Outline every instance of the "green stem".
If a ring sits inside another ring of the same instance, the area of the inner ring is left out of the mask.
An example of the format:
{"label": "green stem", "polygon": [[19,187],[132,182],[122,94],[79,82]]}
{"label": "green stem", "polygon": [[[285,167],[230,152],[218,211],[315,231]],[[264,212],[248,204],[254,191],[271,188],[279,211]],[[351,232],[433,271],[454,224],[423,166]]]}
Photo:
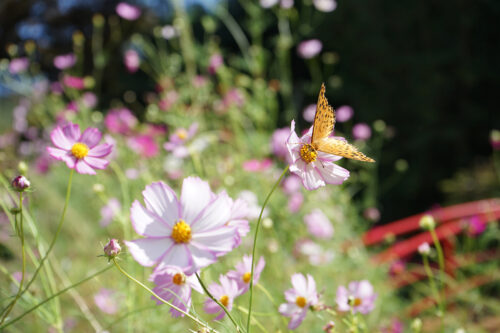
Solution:
{"label": "green stem", "polygon": [[250,322],[252,309],[253,293],[254,268],[255,264],[255,259],[257,239],[262,218],[263,213],[266,206],[271,196],[280,183],[283,178],[288,171],[289,165],[284,169],[284,170],[279,178],[267,196],[264,202],[260,212],[256,227],[253,243],[252,256],[251,273],[249,289],[250,293],[246,331],[249,333],[250,331]]}
{"label": "green stem", "polygon": [[0,326],[4,322],[14,307],[19,298],[20,298],[23,287],[25,276],[26,264],[26,260],[24,242],[23,215],[23,192],[19,192],[20,221],[19,226],[19,236],[21,241],[22,259],[22,274],[20,283],[18,289],[18,291],[14,299],[7,308],[0,321]]}
{"label": "green stem", "polygon": [[195,273],[198,280],[204,291],[216,304],[220,306],[227,315],[228,317],[232,322],[235,327],[237,332],[241,332],[239,327],[238,325],[225,306],[211,294],[208,290],[208,289],[198,274],[199,273]]}
{"label": "green stem", "polygon": [[56,232],[51,242],[47,251],[44,256],[41,260],[38,266],[31,279],[27,284],[25,288],[21,293],[22,296],[29,288],[36,278],[39,272],[43,266],[45,261],[48,257],[55,244],[56,241],[61,231],[63,223],[65,219],[66,212],[68,205],[71,192],[72,179],[74,173],[74,169],[71,169],[68,182],[65,201],[62,214],[59,222],[57,228]]}
{"label": "green stem", "polygon": [[48,298],[41,302],[36,305],[17,317],[5,324],[1,326],[0,325],[0,330],[5,328],[18,321],[28,314],[35,310],[39,307],[53,299],[59,296],[67,291],[80,285],[87,281],[104,272],[111,268],[113,266],[109,266],[105,268],[82,280],[74,284],[69,286],[54,294]]}
{"label": "green stem", "polygon": [[438,255],[438,261],[440,273],[440,300],[439,304],[441,321],[441,331],[445,332],[444,331],[444,327],[445,303],[444,289],[445,285],[445,269],[444,256],[442,248],[437,235],[434,228],[429,229],[433,241]]}
{"label": "green stem", "polygon": [[178,311],[189,318],[194,321],[201,326],[205,327],[207,329],[212,332],[219,333],[197,318],[193,316],[187,312],[181,309],[167,301],[163,299],[141,282],[136,279],[123,270],[119,264],[117,263],[116,258],[112,258],[113,262],[120,272],[126,276],[126,277],[140,286],[147,291],[154,297],[161,302],[165,304]]}
{"label": "green stem", "polygon": [[438,303],[439,305],[441,303],[441,299],[440,294],[436,286],[433,273],[430,267],[429,261],[427,255],[423,255],[423,258],[424,268],[428,277],[431,289],[435,296],[437,304]]}

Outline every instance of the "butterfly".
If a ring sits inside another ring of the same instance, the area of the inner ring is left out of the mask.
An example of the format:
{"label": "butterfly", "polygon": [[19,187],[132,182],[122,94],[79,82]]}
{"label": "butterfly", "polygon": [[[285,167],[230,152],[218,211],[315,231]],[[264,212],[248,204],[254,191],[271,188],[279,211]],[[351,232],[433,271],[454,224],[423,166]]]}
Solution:
{"label": "butterfly", "polygon": [[302,146],[301,153],[302,156],[316,156],[318,151],[343,157],[368,162],[375,162],[373,159],[368,157],[361,152],[358,151],[356,147],[340,139],[331,138],[330,136],[333,131],[335,123],[335,112],[333,107],[328,102],[325,96],[325,86],[323,82],[320,90],[316,110],[313,126],[313,130],[310,144]]}

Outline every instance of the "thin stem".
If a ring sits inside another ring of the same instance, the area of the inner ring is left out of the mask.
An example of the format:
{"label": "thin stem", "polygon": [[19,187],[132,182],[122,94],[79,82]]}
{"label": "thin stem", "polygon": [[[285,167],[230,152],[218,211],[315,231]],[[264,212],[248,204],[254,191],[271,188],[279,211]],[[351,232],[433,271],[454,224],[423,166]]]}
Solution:
{"label": "thin stem", "polygon": [[14,307],[18,299],[20,298],[23,287],[25,276],[26,264],[26,260],[24,242],[23,215],[23,192],[19,192],[20,221],[19,226],[19,231],[18,235],[19,235],[21,241],[22,259],[22,274],[20,283],[18,289],[18,291],[13,301],[9,305],[7,309],[2,317],[0,321],[0,326],[4,322]]}
{"label": "thin stem", "polygon": [[241,332],[239,327],[238,325],[225,306],[211,294],[208,290],[206,286],[198,274],[199,273],[195,273],[198,280],[204,291],[216,304],[220,306],[227,315],[232,322],[235,327],[237,332]]}
{"label": "thin stem", "polygon": [[74,173],[74,169],[71,169],[68,182],[65,201],[62,214],[59,222],[57,228],[56,232],[49,246],[49,247],[44,256],[41,260],[38,266],[31,279],[27,284],[25,288],[21,293],[22,296],[29,288],[36,278],[39,272],[43,266],[45,261],[53,248],[62,228],[63,223],[65,219],[65,216],[71,192],[72,179]]}
{"label": "thin stem", "polygon": [[289,166],[287,166],[284,170],[279,178],[267,196],[264,202],[260,212],[256,227],[253,243],[252,256],[251,273],[249,289],[250,293],[246,331],[249,333],[250,331],[250,322],[252,309],[253,293],[254,268],[255,264],[255,259],[257,239],[260,225],[262,218],[263,213],[266,206],[271,196],[280,183],[283,178],[288,170]]}
{"label": "thin stem", "polygon": [[113,266],[109,266],[105,268],[82,280],[74,284],[69,286],[54,294],[48,298],[41,302],[36,305],[17,317],[5,324],[1,326],[0,325],[0,329],[3,329],[18,321],[28,314],[35,310],[39,307],[53,299],[59,296],[67,291],[80,285],[87,281],[104,272],[111,268]]}
{"label": "thin stem", "polygon": [[440,300],[439,304],[441,323],[441,331],[445,332],[444,331],[444,326],[445,304],[444,290],[445,284],[445,267],[443,251],[440,243],[434,228],[429,229],[433,241],[438,255],[438,261],[440,273]]}
{"label": "thin stem", "polygon": [[429,264],[428,256],[423,254],[423,258],[424,268],[429,280],[431,289],[435,296],[436,300],[436,301],[439,305],[441,302],[440,298],[441,300],[440,294],[437,288],[434,280],[434,276]]}
{"label": "thin stem", "polygon": [[210,331],[217,333],[217,331],[211,328],[200,320],[187,312],[181,309],[167,301],[163,299],[141,282],[136,279],[123,270],[119,264],[117,263],[116,258],[112,258],[113,262],[120,272],[126,276],[129,279],[137,284],[150,293],[150,294],[161,302],[165,304],[178,311],[197,323],[198,324],[206,328]]}

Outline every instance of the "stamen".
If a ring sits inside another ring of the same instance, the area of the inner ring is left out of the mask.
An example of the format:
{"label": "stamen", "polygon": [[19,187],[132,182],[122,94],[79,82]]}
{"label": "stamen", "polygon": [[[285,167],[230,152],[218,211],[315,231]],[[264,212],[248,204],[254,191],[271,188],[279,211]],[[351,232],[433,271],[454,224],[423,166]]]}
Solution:
{"label": "stamen", "polygon": [[78,159],[83,159],[88,154],[89,150],[88,146],[87,145],[83,143],[78,142],[74,144],[71,149],[71,153],[74,154],[72,155]]}
{"label": "stamen", "polygon": [[181,218],[174,226],[172,230],[172,237],[176,243],[188,243],[191,239],[191,229],[189,225],[184,221]]}
{"label": "stamen", "polygon": [[178,129],[176,132],[177,136],[182,140],[185,140],[188,136],[188,132],[184,129]]}
{"label": "stamen", "polygon": [[243,274],[242,279],[245,283],[249,283],[251,278],[251,272],[247,272]]}
{"label": "stamen", "polygon": [[300,150],[300,156],[303,161],[309,164],[310,163],[315,161],[317,157],[317,151],[313,147],[311,144],[303,144]]}
{"label": "stamen", "polygon": [[229,302],[229,297],[226,295],[222,295],[224,296],[221,296],[219,300],[221,304],[222,304],[226,307],[228,306]]}
{"label": "stamen", "polygon": [[302,297],[303,296],[298,296],[296,299],[296,305],[302,308],[306,306],[307,302],[306,298]]}
{"label": "stamen", "polygon": [[353,304],[355,307],[360,306],[362,304],[362,300],[359,298],[355,298]]}
{"label": "stamen", "polygon": [[185,275],[182,273],[179,273],[175,274],[172,280],[173,283],[177,285],[181,285],[185,283],[186,279]]}

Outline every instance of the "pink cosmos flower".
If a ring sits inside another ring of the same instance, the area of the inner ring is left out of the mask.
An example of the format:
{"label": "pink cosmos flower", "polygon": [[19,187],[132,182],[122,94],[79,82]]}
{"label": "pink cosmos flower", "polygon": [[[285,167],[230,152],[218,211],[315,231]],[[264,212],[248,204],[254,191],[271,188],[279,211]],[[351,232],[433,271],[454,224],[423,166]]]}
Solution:
{"label": "pink cosmos flower", "polygon": [[94,301],[98,308],[102,311],[107,314],[114,314],[118,312],[119,308],[119,295],[114,290],[103,288],[101,288],[98,293],[94,295]]}
{"label": "pink cosmos flower", "polygon": [[[248,219],[252,220],[257,218],[259,216],[262,206],[259,205],[257,195],[251,191],[247,190],[243,190],[245,191],[240,192],[238,196],[238,199],[240,199],[244,201],[247,205],[247,215]],[[264,218],[268,216],[269,212],[267,208],[265,208],[263,213],[262,216]]]}
{"label": "pink cosmos flower", "polygon": [[302,206],[304,199],[304,197],[302,193],[301,192],[298,192],[291,194],[288,201],[288,210],[292,213],[297,213],[300,209]]}
{"label": "pink cosmos flower", "polygon": [[130,49],[125,52],[124,57],[124,63],[129,73],[134,73],[139,69],[140,63],[140,59],[139,55],[136,50]]}
{"label": "pink cosmos flower", "polygon": [[304,109],[302,114],[305,121],[306,120],[308,122],[313,122],[316,112],[316,104],[310,104]]}
{"label": "pink cosmos flower", "polygon": [[63,80],[64,85],[65,85],[68,87],[80,90],[84,89],[85,87],[84,79],[83,78],[69,75],[64,75]]}
{"label": "pink cosmos flower", "polygon": [[51,140],[55,147],[47,147],[48,154],[58,160],[64,161],[69,168],[74,169],[81,174],[96,174],[95,169],[105,169],[109,162],[103,158],[111,153],[113,146],[106,143],[98,144],[101,139],[102,133],[96,128],[88,128],[81,134],[79,126],[70,122],[66,125],[62,127],[56,127],[51,133]]}
{"label": "pink cosmos flower", "polygon": [[133,21],[139,18],[141,14],[141,12],[140,8],[129,4],[124,2],[120,2],[116,7],[115,9],[117,14],[121,17],[127,20]]}
{"label": "pink cosmos flower", "polygon": [[406,265],[404,261],[400,260],[395,260],[395,261],[391,263],[389,270],[389,275],[394,277],[400,274],[406,269]]}
{"label": "pink cosmos flower", "polygon": [[477,236],[483,233],[486,229],[486,224],[482,221],[480,217],[476,215],[474,215],[469,219],[468,224],[467,233],[471,236]]}
{"label": "pink cosmos flower", "polygon": [[29,62],[28,58],[24,57],[20,58],[16,58],[11,60],[9,64],[9,72],[14,75],[23,72],[27,70],[29,66]]}
{"label": "pink cosmos flower", "polygon": [[196,177],[187,177],[183,182],[181,195],[179,200],[171,188],[163,182],[156,182],[147,186],[143,192],[145,206],[141,205],[139,201],[134,201],[131,208],[131,219],[135,231],[144,238],[125,242],[135,260],[144,266],[165,265],[174,265],[185,269],[187,275],[215,262],[217,258],[231,251],[237,239],[237,229],[226,225],[231,216],[231,202],[225,191],[215,196],[211,191],[208,183]]}
{"label": "pink cosmos flower", "polygon": [[185,145],[187,141],[191,139],[196,133],[198,129],[198,123],[194,122],[190,126],[187,130],[183,128],[179,128],[175,130],[171,135],[170,133],[169,141],[162,146],[168,151],[172,152],[175,157],[182,158],[189,156],[189,150]]}
{"label": "pink cosmos flower", "polygon": [[178,30],[173,26],[171,25],[164,25],[166,26],[162,27],[161,32],[162,37],[168,40],[178,36],[179,34]]}
{"label": "pink cosmos flower", "polygon": [[321,152],[318,151],[311,161],[307,162],[303,159],[301,151],[304,146],[311,143],[312,130],[312,126],[308,132],[299,139],[295,132],[295,123],[292,119],[291,128],[291,133],[287,141],[287,146],[292,163],[290,165],[290,171],[301,178],[304,186],[307,190],[313,190],[318,188],[327,184],[342,184],[349,176],[349,171],[333,163],[341,159],[341,157]]}
{"label": "pink cosmos flower", "polygon": [[284,159],[288,158],[288,151],[286,145],[286,141],[288,138],[290,134],[290,129],[287,127],[284,128],[276,129],[272,135],[271,140],[271,150],[273,154],[279,158]]}
{"label": "pink cosmos flower", "polygon": [[304,217],[304,220],[307,226],[309,233],[316,237],[324,239],[330,239],[333,235],[334,229],[330,221],[326,215],[319,209],[314,209],[312,212]]}
{"label": "pink cosmos flower", "polygon": [[100,212],[101,214],[100,226],[105,227],[109,225],[118,215],[121,209],[121,205],[118,199],[116,198],[110,198],[106,204],[106,205],[102,207]]}
{"label": "pink cosmos flower", "polygon": [[[373,287],[368,280],[363,280],[361,281],[354,281],[349,283],[348,288],[341,286],[338,287],[336,295],[336,301],[339,311],[343,312],[350,311],[351,307],[352,306],[354,314],[358,312],[364,314],[371,312],[374,308],[375,302],[377,295],[374,291]],[[350,305],[349,300],[350,296],[352,299],[352,305]]]}
{"label": "pink cosmos flower", "polygon": [[301,178],[293,174],[290,174],[292,175],[286,177],[282,183],[283,190],[286,194],[291,195],[297,192],[299,192],[302,187],[302,183]]}
{"label": "pink cosmos flower", "polygon": [[[220,285],[216,283],[211,283],[208,287],[209,292],[229,311],[231,311],[233,304],[234,299],[238,296],[238,286],[235,280],[229,279],[227,276],[221,275],[219,276]],[[225,315],[224,310],[215,302],[209,298],[205,301],[204,308],[205,312],[212,314],[219,314],[214,320],[221,320]]]}
{"label": "pink cosmos flower", "polygon": [[113,133],[117,133],[125,135],[130,133],[132,129],[137,125],[137,119],[129,109],[125,108],[120,108],[118,109],[113,109],[109,110],[105,117],[104,123],[109,132]]}
{"label": "pink cosmos flower", "polygon": [[209,60],[208,72],[212,75],[214,75],[217,71],[223,64],[223,56],[217,53],[212,55]]}
{"label": "pink cosmos flower", "polygon": [[313,0],[313,3],[316,9],[323,12],[331,12],[335,10],[337,6],[337,4],[335,0]]}
{"label": "pink cosmos flower", "polygon": [[59,55],[54,58],[53,63],[55,67],[61,70],[63,70],[71,67],[75,65],[76,61],[76,57],[73,53],[69,53],[67,54]]}
{"label": "pink cosmos flower", "polygon": [[90,92],[87,92],[83,94],[82,98],[82,102],[85,107],[90,109],[94,108],[97,104],[98,100],[97,101],[97,97],[94,93]]}
{"label": "pink cosmos flower", "polygon": [[[164,266],[154,271],[149,280],[154,282],[155,286],[152,290],[163,299],[169,301],[174,305],[187,312],[191,305],[191,289],[193,289],[200,293],[204,292],[196,277],[194,274],[187,276],[182,269],[176,266]],[[185,316],[180,312],[172,308],[170,311],[173,317]],[[158,305],[164,304],[152,296],[151,298],[156,301]]]}
{"label": "pink cosmos flower", "polygon": [[293,288],[285,291],[285,298],[288,303],[284,303],[279,306],[279,312],[284,316],[291,317],[288,328],[292,330],[298,327],[305,318],[308,309],[318,304],[319,300],[319,296],[316,290],[316,283],[311,275],[307,274],[307,278],[303,275],[298,273],[293,275],[291,279]]}
{"label": "pink cosmos flower", "polygon": [[355,125],[354,125],[352,130],[353,136],[356,140],[366,140],[370,138],[372,133],[370,126],[365,123],[359,123]]}
{"label": "pink cosmos flower", "polygon": [[[252,257],[249,255],[244,255],[242,261],[235,265],[236,270],[229,271],[227,274],[227,277],[237,282],[238,288],[238,295],[244,294],[249,288],[251,277],[251,271]],[[262,256],[257,263],[254,269],[254,273],[253,280],[254,285],[257,283],[260,277],[261,273],[265,266],[265,261]]]}
{"label": "pink cosmos flower", "polygon": [[430,245],[426,242],[424,242],[418,246],[418,252],[422,255],[429,255],[431,251]]}
{"label": "pink cosmos flower", "polygon": [[272,160],[268,158],[262,160],[252,159],[244,162],[242,166],[245,171],[252,172],[262,172],[268,170],[272,165]]}
{"label": "pink cosmos flower", "polygon": [[336,109],[336,121],[341,123],[349,120],[353,117],[354,113],[354,111],[352,107],[345,105],[341,106]]}
{"label": "pink cosmos flower", "polygon": [[165,111],[169,111],[175,104],[179,98],[179,94],[176,90],[172,90],[165,93],[163,98],[158,102],[158,104],[161,110]]}
{"label": "pink cosmos flower", "polygon": [[155,156],[159,153],[159,149],[158,145],[152,136],[147,134],[140,135],[136,135],[128,139],[127,141],[131,149],[135,151],[138,154],[142,156],[147,158],[151,158]]}
{"label": "pink cosmos flower", "polygon": [[305,59],[309,59],[313,58],[319,54],[321,52],[322,48],[322,44],[320,40],[316,39],[310,39],[312,40],[307,40],[300,43],[297,48],[297,52],[299,56]]}

